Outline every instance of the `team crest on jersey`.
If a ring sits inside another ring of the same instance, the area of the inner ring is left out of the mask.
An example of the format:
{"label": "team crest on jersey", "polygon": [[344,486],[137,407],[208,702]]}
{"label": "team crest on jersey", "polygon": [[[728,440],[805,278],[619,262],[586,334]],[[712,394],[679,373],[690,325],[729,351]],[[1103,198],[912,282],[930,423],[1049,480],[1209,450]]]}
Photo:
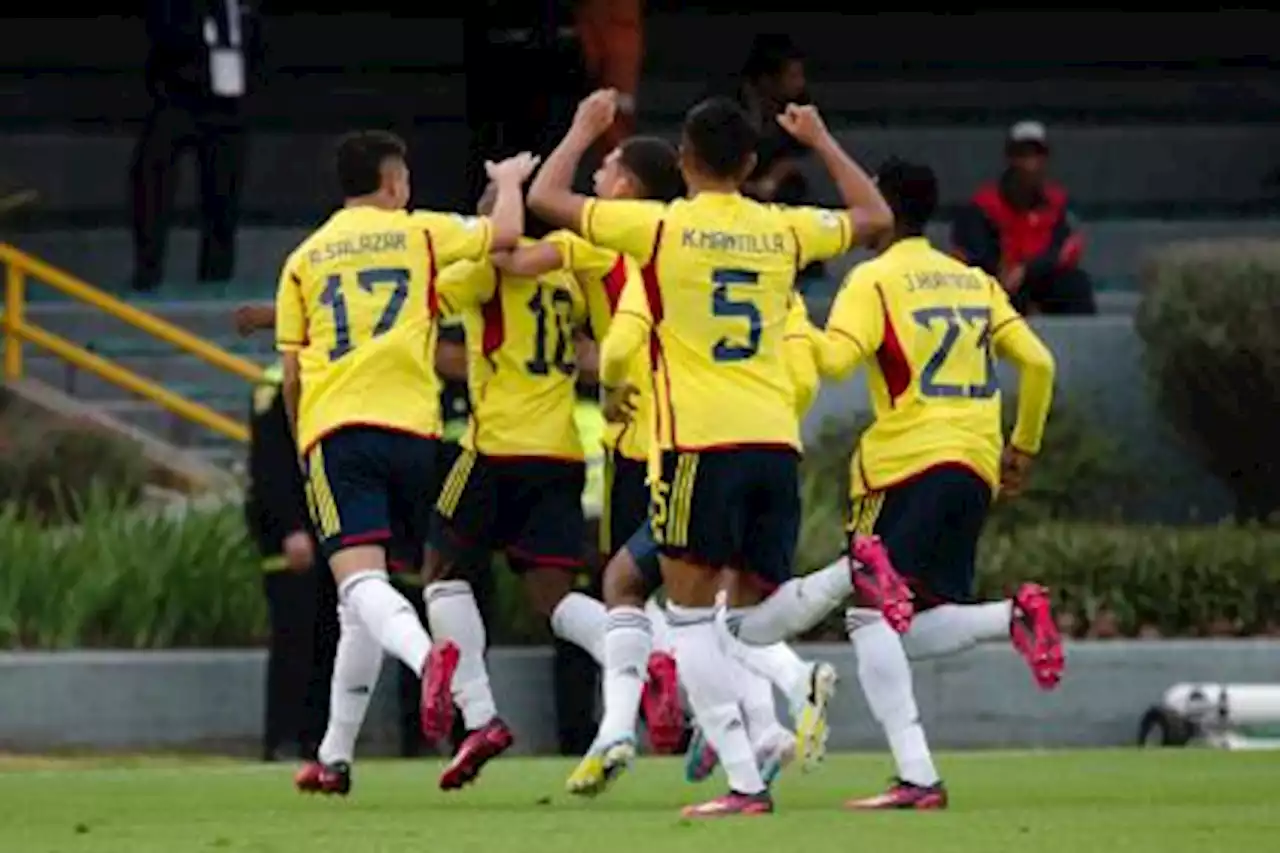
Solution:
{"label": "team crest on jersey", "polygon": [[455,214],[455,218],[461,226],[468,230],[472,230],[479,226],[479,220],[475,217]]}
{"label": "team crest on jersey", "polygon": [[834,229],[839,227],[840,223],[839,217],[836,213],[829,211],[825,211],[820,214],[819,219],[822,225],[827,228]]}

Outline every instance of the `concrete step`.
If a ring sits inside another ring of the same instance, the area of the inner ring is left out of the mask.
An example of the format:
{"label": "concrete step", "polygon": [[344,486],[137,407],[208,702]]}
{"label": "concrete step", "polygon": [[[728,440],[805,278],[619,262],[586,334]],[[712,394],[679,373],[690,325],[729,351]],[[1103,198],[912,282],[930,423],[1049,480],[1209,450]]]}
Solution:
{"label": "concrete step", "polygon": [[[183,355],[170,355],[160,357],[138,356],[121,356],[112,359],[116,364],[157,382],[171,390],[202,402],[205,397],[224,398],[237,395],[247,402],[250,391],[249,383],[239,377],[220,370],[193,356]],[[53,356],[37,355],[25,358],[25,374],[87,402],[116,399],[125,393],[116,385]]]}
{"label": "concrete step", "polygon": [[[94,407],[109,415],[158,437],[176,446],[187,449],[222,448],[239,446],[235,442],[165,410],[147,401],[130,398],[98,401]],[[246,407],[227,400],[207,400],[201,401],[222,414],[234,419],[243,420],[246,414]]]}

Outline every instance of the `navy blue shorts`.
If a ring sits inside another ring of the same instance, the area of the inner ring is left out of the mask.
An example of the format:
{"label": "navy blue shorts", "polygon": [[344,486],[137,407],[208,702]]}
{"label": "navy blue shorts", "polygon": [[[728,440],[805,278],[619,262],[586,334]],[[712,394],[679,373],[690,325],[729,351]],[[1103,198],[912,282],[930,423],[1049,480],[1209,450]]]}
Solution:
{"label": "navy blue shorts", "polygon": [[664,555],[715,568],[729,567],[747,571],[766,587],[774,587],[790,579],[801,519],[798,452],[788,447],[757,447],[683,452],[663,451],[661,481],[653,491],[650,513],[654,535]]}
{"label": "navy blue shorts", "polygon": [[308,506],[326,559],[346,548],[371,544],[382,544],[396,561],[419,560],[431,523],[431,505],[438,488],[438,440],[393,430],[363,426],[339,428],[320,439],[309,451],[304,462]]}
{"label": "navy blue shorts", "polygon": [[586,535],[582,499],[585,483],[585,462],[539,458],[493,457],[463,449],[446,477],[438,498],[433,543],[448,564],[468,568],[487,565],[492,552],[504,551],[512,568],[518,571],[533,568],[556,568],[577,569],[584,563]]}
{"label": "navy blue shorts", "polygon": [[659,547],[653,535],[652,525],[646,519],[632,534],[623,546],[637,565],[645,587],[645,597],[646,599],[664,585],[660,568]]}
{"label": "navy blue shorts", "polygon": [[649,490],[647,482],[647,463],[622,456],[615,451],[610,451],[605,459],[605,490],[603,510],[600,527],[600,554],[607,559],[624,545],[638,528],[647,521],[649,505]]}
{"label": "navy blue shorts", "polygon": [[902,483],[881,491],[869,493],[855,500],[851,513],[851,534],[878,535],[888,550],[891,561],[913,590],[918,606],[925,607],[942,603],[966,603],[973,599],[977,546],[992,500],[991,488],[981,477],[964,467],[946,465],[930,469]]}

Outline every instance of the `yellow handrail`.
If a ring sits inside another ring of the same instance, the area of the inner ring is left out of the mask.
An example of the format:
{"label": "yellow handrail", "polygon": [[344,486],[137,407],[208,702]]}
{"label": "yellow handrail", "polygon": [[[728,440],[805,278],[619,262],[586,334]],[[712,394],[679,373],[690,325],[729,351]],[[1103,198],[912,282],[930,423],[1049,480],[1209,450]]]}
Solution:
{"label": "yellow handrail", "polygon": [[210,408],[173,392],[161,385],[59,336],[26,322],[25,292],[28,279],[44,284],[207,362],[251,382],[261,381],[264,371],[257,364],[230,353],[165,320],[107,294],[72,275],[7,244],[0,243],[0,263],[6,264],[3,368],[6,381],[21,379],[24,371],[22,345],[25,340],[132,393],[143,397],[183,418],[238,441],[248,442],[248,430],[244,425]]}

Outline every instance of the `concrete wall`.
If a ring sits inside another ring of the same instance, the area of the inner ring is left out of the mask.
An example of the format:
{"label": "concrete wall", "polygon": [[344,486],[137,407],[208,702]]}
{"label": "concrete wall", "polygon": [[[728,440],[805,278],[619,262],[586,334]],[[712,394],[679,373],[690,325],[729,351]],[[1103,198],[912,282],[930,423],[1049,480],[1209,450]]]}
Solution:
{"label": "concrete wall", "polygon": [[[916,665],[917,695],[933,741],[939,747],[1117,746],[1134,742],[1140,715],[1175,681],[1274,682],[1280,640],[1234,641],[1079,642],[1068,647],[1068,677],[1059,691],[1048,695],[1035,690],[1021,660],[1001,645],[983,647],[955,658]],[[262,651],[13,653],[0,655],[0,750],[207,748],[248,752],[257,747],[262,717],[264,658]],[[520,752],[543,753],[555,751],[550,651],[535,649],[495,649],[490,662],[495,692],[504,715],[516,731]],[[838,749],[879,749],[882,743],[857,686],[853,651],[846,645],[804,646],[802,653],[834,662],[845,679],[832,712],[832,746]],[[388,669],[384,671],[361,748],[367,753],[389,751],[396,738]]]}
{"label": "concrete wall", "polygon": [[[1142,366],[1143,346],[1128,316],[1090,318],[1037,318],[1033,324],[1053,353],[1057,363],[1057,400],[1095,418],[1100,429],[1112,434],[1133,471],[1159,471],[1159,487],[1146,489],[1125,512],[1133,519],[1175,522],[1224,518],[1233,510],[1229,492],[1192,456],[1154,404]],[[805,439],[812,440],[829,420],[838,422],[870,410],[864,370],[845,382],[824,384],[804,426]],[[1001,365],[1001,384],[1005,394],[1017,392],[1016,372],[1007,365]]]}

